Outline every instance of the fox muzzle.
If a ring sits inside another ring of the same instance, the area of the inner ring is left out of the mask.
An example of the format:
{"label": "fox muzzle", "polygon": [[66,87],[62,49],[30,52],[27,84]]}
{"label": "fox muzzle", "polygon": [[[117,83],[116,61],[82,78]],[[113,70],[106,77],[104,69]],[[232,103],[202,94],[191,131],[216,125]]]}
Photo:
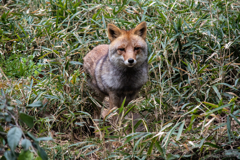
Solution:
{"label": "fox muzzle", "polygon": [[137,62],[135,59],[131,58],[129,58],[129,59],[124,61],[124,64],[129,67],[133,67]]}

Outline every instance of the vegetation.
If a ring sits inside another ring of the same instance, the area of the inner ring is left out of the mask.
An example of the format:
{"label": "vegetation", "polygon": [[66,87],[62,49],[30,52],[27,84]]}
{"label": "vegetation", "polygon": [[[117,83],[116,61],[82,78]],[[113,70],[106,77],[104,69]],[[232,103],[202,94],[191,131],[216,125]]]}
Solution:
{"label": "vegetation", "polygon": [[[195,1],[191,0],[164,0],[160,1],[144,0],[48,0],[0,0],[0,74],[0,159],[35,159],[39,160],[54,159],[166,159],[221,159],[240,158],[240,31],[240,1],[236,0]],[[148,26],[148,33],[147,38],[149,54],[149,81],[142,89],[139,97],[126,107],[114,111],[119,113],[119,122],[116,127],[111,124],[111,115],[105,120],[92,120],[93,110],[100,105],[106,107],[107,103],[96,102],[86,84],[86,77],[82,68],[83,58],[93,47],[99,44],[109,43],[106,33],[106,27],[107,23],[113,23],[122,28],[128,29],[133,28],[141,21],[146,21]],[[94,122],[99,122],[100,137],[94,137]]]}

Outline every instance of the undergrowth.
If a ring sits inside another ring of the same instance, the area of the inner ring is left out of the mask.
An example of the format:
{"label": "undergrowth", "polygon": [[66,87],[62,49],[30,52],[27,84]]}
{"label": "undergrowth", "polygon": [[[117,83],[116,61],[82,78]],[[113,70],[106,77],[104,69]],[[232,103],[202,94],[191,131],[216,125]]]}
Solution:
{"label": "undergrowth", "polygon": [[[195,1],[167,0],[157,1],[145,0],[93,0],[89,1],[77,0],[0,0],[0,74],[0,153],[1,159],[91,159],[221,159],[240,158],[240,109],[240,2],[236,0]],[[138,98],[130,103],[127,107],[115,110],[119,115],[119,123],[115,126],[111,124],[110,117],[105,120],[92,120],[93,110],[100,106],[107,107],[107,103],[102,103],[95,100],[86,84],[86,77],[82,67],[84,56],[96,45],[109,43],[106,33],[106,27],[108,23],[112,23],[122,28],[129,29],[133,28],[142,21],[146,21],[148,26],[147,37],[148,48],[149,80],[143,87]],[[98,127],[101,137],[95,137],[94,128],[96,122],[100,122]]]}

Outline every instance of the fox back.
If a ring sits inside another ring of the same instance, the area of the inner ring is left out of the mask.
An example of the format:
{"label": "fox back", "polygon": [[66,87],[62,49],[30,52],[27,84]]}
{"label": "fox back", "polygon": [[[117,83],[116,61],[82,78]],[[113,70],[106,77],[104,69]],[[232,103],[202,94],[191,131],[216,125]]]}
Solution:
{"label": "fox back", "polygon": [[120,107],[125,97],[126,97],[125,106],[133,99],[134,99],[141,88],[146,82],[148,77],[148,73],[147,56],[148,56],[147,49],[146,39],[147,29],[146,22],[142,22],[133,29],[126,31],[119,28],[112,24],[108,24],[107,30],[108,32],[108,37],[111,42],[109,45],[100,45],[96,47],[91,51],[84,57],[84,68],[87,74],[90,76],[88,81],[90,86],[98,93],[98,96],[102,101],[105,96],[109,96],[109,105],[111,109],[116,106]]}

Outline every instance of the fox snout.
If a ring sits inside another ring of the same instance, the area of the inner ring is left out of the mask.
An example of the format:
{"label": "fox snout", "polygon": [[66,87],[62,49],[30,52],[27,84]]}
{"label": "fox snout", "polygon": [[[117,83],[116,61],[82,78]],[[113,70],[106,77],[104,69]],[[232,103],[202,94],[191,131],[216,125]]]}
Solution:
{"label": "fox snout", "polygon": [[131,67],[132,67],[137,63],[136,59],[130,58],[126,60],[125,59],[124,63],[126,66]]}
{"label": "fox snout", "polygon": [[137,58],[138,58],[140,53],[141,53],[140,47],[136,47],[128,46],[129,47],[125,47],[125,49],[120,49],[124,51],[118,51],[118,54],[122,55],[124,62],[124,64],[128,67],[132,67],[136,65],[137,63]]}

